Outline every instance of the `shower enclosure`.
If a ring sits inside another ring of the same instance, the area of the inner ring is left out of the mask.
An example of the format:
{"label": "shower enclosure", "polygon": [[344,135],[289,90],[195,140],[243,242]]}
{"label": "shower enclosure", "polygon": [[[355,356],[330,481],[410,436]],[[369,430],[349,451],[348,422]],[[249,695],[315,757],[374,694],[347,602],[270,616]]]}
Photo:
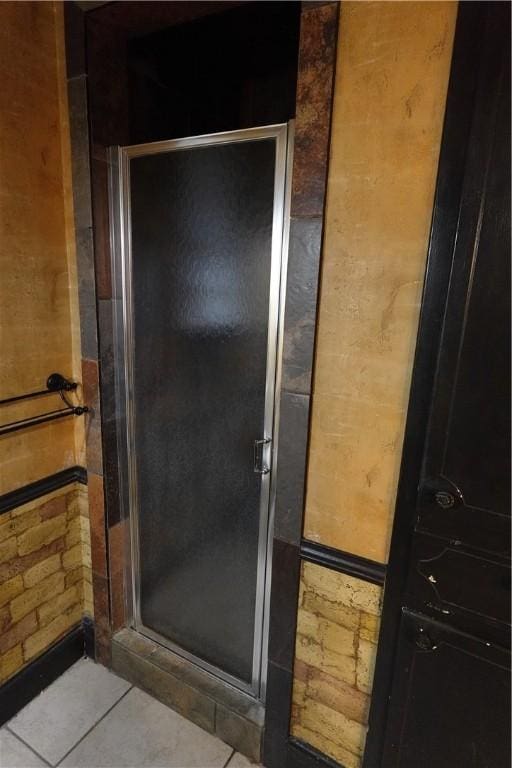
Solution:
{"label": "shower enclosure", "polygon": [[131,541],[132,627],[194,663],[257,698],[264,698],[265,686],[272,510],[277,450],[276,415],[279,390],[283,302],[286,267],[289,186],[286,169],[290,167],[291,129],[286,124],[111,149],[111,210],[115,303],[117,402],[124,513],[130,522]]}

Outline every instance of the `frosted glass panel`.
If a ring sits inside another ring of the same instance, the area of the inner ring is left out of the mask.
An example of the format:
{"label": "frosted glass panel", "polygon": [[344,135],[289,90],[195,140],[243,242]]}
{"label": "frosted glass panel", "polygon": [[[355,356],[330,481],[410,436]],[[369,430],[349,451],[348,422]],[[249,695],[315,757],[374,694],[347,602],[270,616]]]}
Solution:
{"label": "frosted glass panel", "polygon": [[134,370],[135,444],[138,492],[140,557],[140,609],[143,624],[191,653],[249,683],[252,672],[261,479],[253,470],[253,442],[263,436],[275,159],[274,138],[185,149],[135,158],[130,161]]}

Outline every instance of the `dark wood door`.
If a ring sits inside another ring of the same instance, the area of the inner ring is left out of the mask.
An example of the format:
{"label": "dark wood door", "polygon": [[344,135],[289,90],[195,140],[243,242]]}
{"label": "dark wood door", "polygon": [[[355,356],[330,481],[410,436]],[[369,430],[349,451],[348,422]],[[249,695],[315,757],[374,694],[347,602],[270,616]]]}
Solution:
{"label": "dark wood door", "polygon": [[440,164],[428,266],[389,567],[365,764],[366,768],[508,768],[510,760],[510,258],[510,5],[494,3],[464,3],[460,6]]}
{"label": "dark wood door", "polygon": [[462,768],[507,766],[506,735],[510,720],[506,704],[509,694],[509,673],[510,655],[507,650],[454,629],[447,624],[429,620],[418,614],[403,610],[392,699],[393,709],[388,728],[383,761],[383,766],[425,768]]}

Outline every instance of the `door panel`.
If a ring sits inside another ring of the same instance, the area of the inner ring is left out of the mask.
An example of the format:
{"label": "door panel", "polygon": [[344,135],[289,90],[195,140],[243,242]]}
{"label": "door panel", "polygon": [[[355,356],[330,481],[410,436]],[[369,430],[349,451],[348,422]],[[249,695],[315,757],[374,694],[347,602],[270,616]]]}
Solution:
{"label": "door panel", "polygon": [[436,537],[416,534],[412,556],[412,568],[409,580],[409,596],[405,604],[414,604],[424,613],[428,614],[435,619],[449,621],[451,625],[471,634],[477,633],[489,640],[508,648],[510,643],[511,591],[510,566],[507,561],[489,557]]}
{"label": "door panel", "polygon": [[457,24],[423,300],[386,586],[364,765],[368,768],[452,768],[501,768],[509,765],[510,679],[510,95],[510,5],[498,2],[459,4]]}
{"label": "door panel", "polygon": [[[501,45],[480,82],[485,90],[486,111],[476,114],[474,128],[480,139],[470,147],[464,199],[460,209],[459,225],[443,331],[428,439],[425,452],[423,486],[419,501],[419,528],[491,552],[506,554],[510,552],[510,483],[506,482],[510,465],[510,252],[510,64],[505,45]],[[450,507],[436,501],[437,490],[447,493],[453,500]],[[488,77],[493,79],[494,88],[488,89]]]}
{"label": "door panel", "polygon": [[503,649],[491,647],[487,643],[416,614],[404,610],[401,627],[392,696],[391,721],[382,768],[508,768],[510,757],[510,684],[509,653]]}
{"label": "door panel", "polygon": [[222,135],[127,148],[122,162],[127,216],[124,239],[131,244],[125,270],[128,332],[124,347],[128,365],[132,476],[131,499],[135,581],[135,626],[232,681],[257,694],[262,637],[263,595],[270,475],[255,472],[254,441],[269,438],[259,462],[270,467],[277,324],[277,308],[281,255],[286,127],[279,126]]}

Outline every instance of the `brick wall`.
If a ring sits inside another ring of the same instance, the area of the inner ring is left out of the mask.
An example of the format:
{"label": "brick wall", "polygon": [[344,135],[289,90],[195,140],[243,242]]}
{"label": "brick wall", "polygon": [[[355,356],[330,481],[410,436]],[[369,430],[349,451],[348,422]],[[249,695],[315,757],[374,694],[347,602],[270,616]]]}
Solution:
{"label": "brick wall", "polygon": [[80,622],[84,614],[92,616],[91,556],[87,496],[87,488],[76,483],[19,507],[0,517],[0,684],[12,676]]}
{"label": "brick wall", "polygon": [[380,587],[305,561],[302,567],[299,602],[291,727],[291,734],[315,747],[348,768],[359,768],[364,749],[378,633],[381,593]]}

